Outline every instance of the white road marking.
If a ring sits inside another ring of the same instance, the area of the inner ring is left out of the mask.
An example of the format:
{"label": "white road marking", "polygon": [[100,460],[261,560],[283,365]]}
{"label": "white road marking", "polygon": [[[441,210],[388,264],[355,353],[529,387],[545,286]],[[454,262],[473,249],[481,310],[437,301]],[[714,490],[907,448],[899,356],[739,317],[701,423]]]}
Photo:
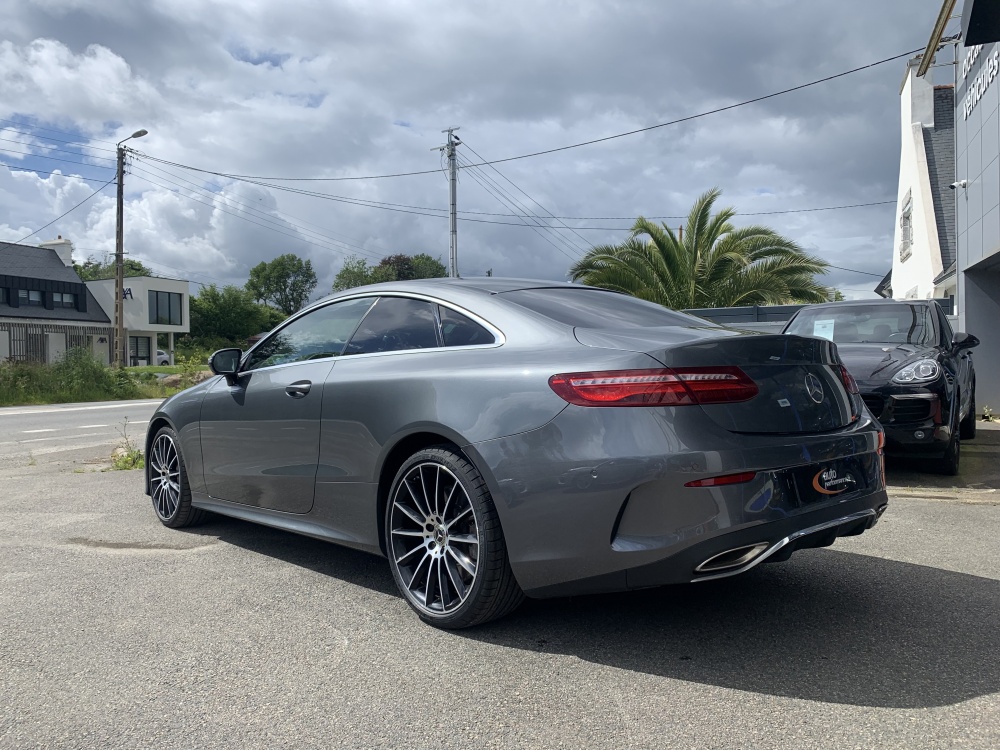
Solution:
{"label": "white road marking", "polygon": [[90,425],[79,426],[75,429],[83,429],[100,428],[107,427],[110,425],[104,424],[94,424]]}
{"label": "white road marking", "polygon": [[22,432],[26,434],[35,433],[40,433],[57,431],[57,428],[46,428],[44,429],[26,430]]}
{"label": "white road marking", "polygon": [[[27,440],[15,441],[15,444],[35,443],[36,442],[59,440],[74,439],[83,437],[96,436],[103,434],[101,433],[86,433],[82,434],[55,437],[39,438],[31,439]],[[8,443],[0,443],[0,445],[5,444],[10,444]]]}
{"label": "white road marking", "polygon": [[132,406],[136,406],[159,405],[163,400],[151,400],[147,401],[128,401],[117,404],[93,406],[25,410],[21,411],[7,411],[4,409],[0,409],[0,417],[5,416],[14,416],[47,413],[57,413],[79,411],[124,408]]}

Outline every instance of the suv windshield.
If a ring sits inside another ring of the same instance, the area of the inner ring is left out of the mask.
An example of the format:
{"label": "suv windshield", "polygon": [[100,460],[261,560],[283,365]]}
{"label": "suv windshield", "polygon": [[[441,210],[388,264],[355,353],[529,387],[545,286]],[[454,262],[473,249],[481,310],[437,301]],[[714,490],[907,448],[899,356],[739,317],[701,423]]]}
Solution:
{"label": "suv windshield", "polygon": [[912,344],[922,346],[934,343],[935,337],[930,305],[894,304],[853,305],[841,307],[806,308],[800,311],[786,329],[784,333],[820,337],[839,343]]}

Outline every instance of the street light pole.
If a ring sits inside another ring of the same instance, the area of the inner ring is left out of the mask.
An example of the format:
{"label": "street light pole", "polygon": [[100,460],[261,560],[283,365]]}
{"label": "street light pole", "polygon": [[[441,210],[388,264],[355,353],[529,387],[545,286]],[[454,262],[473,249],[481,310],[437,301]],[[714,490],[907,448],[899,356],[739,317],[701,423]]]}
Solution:
{"label": "street light pole", "polygon": [[115,292],[115,325],[114,348],[114,367],[119,368],[125,366],[126,358],[126,349],[123,302],[124,288],[123,214],[124,192],[123,183],[126,148],[122,144],[128,140],[141,137],[147,135],[148,131],[142,128],[117,144],[117,194],[116,217]]}

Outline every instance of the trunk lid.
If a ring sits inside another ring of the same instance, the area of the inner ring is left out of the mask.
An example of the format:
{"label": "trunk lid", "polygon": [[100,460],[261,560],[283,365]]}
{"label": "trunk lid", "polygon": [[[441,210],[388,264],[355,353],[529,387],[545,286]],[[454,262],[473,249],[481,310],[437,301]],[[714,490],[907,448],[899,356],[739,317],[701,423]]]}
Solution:
{"label": "trunk lid", "polygon": [[666,327],[617,331],[579,328],[575,330],[577,341],[588,346],[646,353],[667,367],[684,368],[731,366],[740,367],[759,387],[758,395],[745,402],[701,405],[701,409],[718,425],[732,432],[763,434],[805,434],[831,431],[847,426],[857,418],[859,404],[847,391],[839,372],[840,361],[834,344],[824,339],[776,334],[759,334],[715,328]]}

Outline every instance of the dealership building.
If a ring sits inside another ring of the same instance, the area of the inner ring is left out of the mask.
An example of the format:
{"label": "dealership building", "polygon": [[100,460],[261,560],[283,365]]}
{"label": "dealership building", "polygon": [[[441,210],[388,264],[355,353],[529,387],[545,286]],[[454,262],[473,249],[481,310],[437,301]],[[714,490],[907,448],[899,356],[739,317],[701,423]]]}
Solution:
{"label": "dealership building", "polygon": [[[977,374],[977,407],[989,406],[1000,414],[1000,153],[1000,27],[1000,4],[994,0],[965,0],[959,9],[955,0],[945,0],[924,55],[909,62],[901,91],[903,138],[891,291],[893,298],[955,297],[956,329],[976,335],[983,343],[973,351]],[[962,36],[957,41],[944,38],[944,30],[955,10],[961,10]],[[930,80],[931,60],[948,77],[935,87]]]}

